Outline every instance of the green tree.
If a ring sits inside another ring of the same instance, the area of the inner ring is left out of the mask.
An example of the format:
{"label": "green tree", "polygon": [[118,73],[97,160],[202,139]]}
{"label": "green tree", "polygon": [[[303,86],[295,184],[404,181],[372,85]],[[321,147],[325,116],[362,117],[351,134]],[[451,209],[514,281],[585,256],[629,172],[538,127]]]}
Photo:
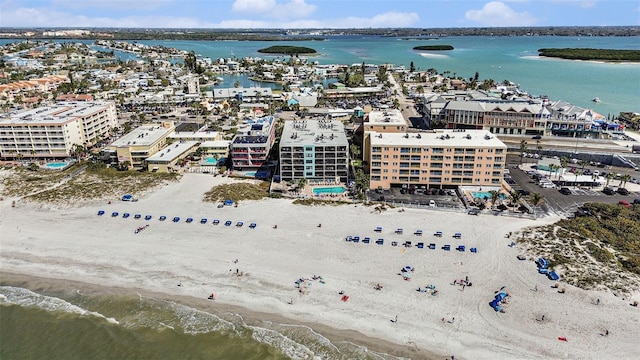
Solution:
{"label": "green tree", "polygon": [[520,145],[520,165],[521,163],[522,165],[524,156],[528,149],[527,144],[527,143],[525,140],[521,140]]}
{"label": "green tree", "polygon": [[509,200],[513,207],[515,207],[519,206],[520,201],[522,198],[522,194],[518,191],[513,190],[509,192]]}
{"label": "green tree", "polygon": [[413,61],[411,61],[410,64],[410,73],[414,73],[415,71],[415,66]]}
{"label": "green tree", "polygon": [[619,187],[625,188],[626,185],[628,181],[630,181],[632,178],[632,176],[628,174],[625,174],[620,177],[620,182]]}
{"label": "green tree", "polygon": [[615,178],[615,174],[611,172],[610,172],[606,174],[605,178],[606,180],[605,187],[608,187],[611,180]]}
{"label": "green tree", "polygon": [[495,190],[490,190],[492,191],[489,191],[490,196],[490,200],[492,204],[492,208],[495,208],[497,205],[499,200],[501,200],[500,192]]}
{"label": "green tree", "polygon": [[529,196],[529,200],[535,207],[543,203],[544,197],[539,193],[531,193]]}

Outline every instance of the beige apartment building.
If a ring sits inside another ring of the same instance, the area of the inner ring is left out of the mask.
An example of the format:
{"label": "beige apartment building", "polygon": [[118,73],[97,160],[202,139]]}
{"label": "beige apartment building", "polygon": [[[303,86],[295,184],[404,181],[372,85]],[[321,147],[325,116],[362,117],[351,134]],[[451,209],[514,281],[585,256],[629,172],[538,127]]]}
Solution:
{"label": "beige apartment building", "polygon": [[362,151],[363,159],[367,159],[370,158],[370,136],[372,132],[383,133],[406,133],[408,126],[400,110],[394,109],[388,109],[383,111],[372,111],[365,115],[363,121],[358,129],[358,131],[363,133],[363,144]]}
{"label": "beige apartment building", "polygon": [[0,157],[4,159],[11,158],[64,158],[71,155],[75,145],[92,146],[102,137],[108,134],[111,129],[117,126],[117,118],[115,104],[111,102],[93,101],[95,102],[66,102],[15,113],[0,115]]}
{"label": "beige apartment building", "polygon": [[370,132],[369,151],[370,155],[368,159],[370,166],[370,189],[388,189],[392,187],[407,185],[426,186],[430,188],[451,188],[462,185],[497,186],[501,184],[506,161],[507,146],[487,130],[438,130],[438,131],[414,133],[386,133]]}
{"label": "beige apartment building", "polygon": [[115,141],[104,149],[102,154],[109,159],[112,165],[125,162],[129,162],[130,166],[137,168],[142,167],[142,162],[165,147],[168,137],[174,132],[175,126],[172,121],[167,121],[160,124],[151,124],[143,125],[131,131]]}

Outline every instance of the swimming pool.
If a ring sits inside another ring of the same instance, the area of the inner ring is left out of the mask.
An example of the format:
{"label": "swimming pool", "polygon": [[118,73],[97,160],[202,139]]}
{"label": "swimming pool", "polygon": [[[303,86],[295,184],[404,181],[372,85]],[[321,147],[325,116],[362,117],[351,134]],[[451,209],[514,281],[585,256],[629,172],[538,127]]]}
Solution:
{"label": "swimming pool", "polygon": [[[489,199],[491,199],[491,193],[489,192],[483,192],[480,191],[476,192],[471,192],[472,198]],[[508,197],[504,194],[500,193],[500,199],[502,200],[504,200]]]}
{"label": "swimming pool", "polygon": [[551,171],[551,170],[548,166],[544,165],[538,165],[537,168],[538,170],[547,171]]}
{"label": "swimming pool", "polygon": [[217,165],[218,161],[218,160],[213,157],[207,157],[205,160],[205,164],[208,165]]}
{"label": "swimming pool", "polygon": [[328,187],[314,188],[313,191],[314,194],[341,194],[345,192],[346,190],[345,188],[341,186],[336,186],[338,187]]}
{"label": "swimming pool", "polygon": [[53,169],[61,169],[69,165],[69,163],[63,162],[50,162],[52,163],[47,163],[44,165],[46,168]]}

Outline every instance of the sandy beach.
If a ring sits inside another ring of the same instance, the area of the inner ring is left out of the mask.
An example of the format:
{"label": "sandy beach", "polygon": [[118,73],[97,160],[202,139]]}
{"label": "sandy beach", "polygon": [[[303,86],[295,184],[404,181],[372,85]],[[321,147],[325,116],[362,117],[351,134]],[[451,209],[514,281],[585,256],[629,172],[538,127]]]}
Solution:
{"label": "sandy beach", "polygon": [[[567,291],[562,294],[552,287],[554,283],[538,273],[532,260],[520,261],[516,257],[520,252],[503,235],[527,227],[555,222],[557,218],[533,220],[416,209],[389,209],[380,213],[362,204],[335,206],[299,206],[284,198],[242,202],[236,207],[217,208],[215,204],[201,202],[204,193],[215,185],[235,180],[203,174],[185,174],[180,181],[147,194],[136,202],[117,201],[57,208],[22,202],[11,208],[11,199],[2,200],[0,264],[4,284],[16,274],[55,279],[79,286],[83,283],[107,287],[147,291],[180,301],[249,310],[258,318],[271,316],[313,326],[337,336],[362,341],[375,350],[375,339],[383,339],[379,347],[391,354],[414,358],[505,359],[565,358],[569,359],[636,358],[640,332],[640,310],[628,304],[640,298],[640,291],[624,299],[605,292],[585,291],[560,282]],[[489,305],[500,288],[509,294],[502,314],[494,311]],[[345,242],[345,236],[371,237],[371,244]],[[132,213],[128,219],[110,217],[112,211]],[[437,244],[436,250],[415,247],[418,242]],[[150,221],[132,218],[135,213],[154,216]],[[430,284],[439,292],[419,292]],[[443,244],[451,244],[451,252],[440,249]],[[459,245],[466,245],[464,253],[454,250]],[[409,276],[402,276],[405,267],[410,265]],[[433,237],[435,231],[443,231],[443,237]],[[457,232],[463,233],[460,240],[451,237]],[[157,220],[162,214],[169,218],[164,222]],[[229,219],[234,225],[227,227],[222,224]],[[220,219],[220,225],[212,225],[212,219]],[[205,300],[213,292],[216,301]],[[181,217],[177,224],[170,220],[175,216]],[[200,224],[200,218],[208,218],[207,224]],[[468,252],[470,247],[477,247],[477,253]],[[135,229],[150,224],[137,234]],[[373,232],[377,226],[383,227],[380,233]],[[383,246],[374,242],[384,237]],[[401,246],[411,240],[413,247]],[[107,213],[97,217],[99,209]],[[422,229],[422,237],[413,233]],[[247,226],[256,222],[255,230]],[[465,287],[458,283],[468,279]],[[184,222],[191,216],[194,223]],[[404,234],[394,233],[401,227]],[[245,226],[234,226],[241,220]]]}

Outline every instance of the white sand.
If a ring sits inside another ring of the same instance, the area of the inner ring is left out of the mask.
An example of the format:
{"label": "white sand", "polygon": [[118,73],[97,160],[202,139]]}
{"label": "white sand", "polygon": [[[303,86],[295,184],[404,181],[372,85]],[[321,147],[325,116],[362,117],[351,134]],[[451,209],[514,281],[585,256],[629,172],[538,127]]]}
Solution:
{"label": "white sand", "polygon": [[[238,207],[219,208],[201,201],[203,194],[214,185],[233,180],[201,174],[186,174],[179,183],[171,184],[133,203],[120,202],[64,209],[48,209],[20,202],[13,209],[9,198],[1,202],[0,237],[0,271],[86,282],[95,284],[146,289],[150,291],[204,298],[215,291],[217,302],[238,305],[262,312],[279,314],[296,321],[319,323],[338,329],[353,329],[366,335],[463,359],[503,358],[507,359],[570,358],[574,359],[633,358],[638,355],[637,341],[640,337],[640,309],[629,306],[631,300],[640,300],[637,291],[634,299],[621,299],[604,292],[589,292],[561,283],[567,290],[563,295],[550,287],[553,283],[537,273],[534,262],[517,260],[518,249],[509,247],[504,234],[527,226],[552,222],[556,219],[534,221],[484,215],[479,216],[428,210],[389,210],[380,214],[362,205],[312,207],[293,205],[290,200],[276,199],[240,203]],[[133,231],[145,220],[111,218],[111,211],[151,214],[150,227],[137,234]],[[504,313],[496,313],[488,304],[502,285],[511,296]],[[392,247],[390,241],[407,241],[438,244],[438,250]],[[325,282],[313,281],[307,294],[299,294],[293,283],[300,277],[310,278],[314,275],[322,276]],[[371,236],[372,244],[344,242],[347,235]],[[440,292],[437,297],[417,292],[417,287],[434,284]],[[466,253],[440,250],[444,243],[467,245]],[[412,279],[406,282],[398,274],[406,264],[415,267]],[[449,284],[466,276],[474,285],[465,289]],[[225,220],[244,221],[244,227],[224,227]],[[464,234],[461,240],[451,239],[454,231]],[[350,297],[347,302],[340,301],[340,290]],[[386,239],[383,247],[373,243],[379,237]],[[437,230],[445,232],[441,239],[431,236]],[[381,236],[372,230],[377,226],[384,227]],[[404,235],[393,234],[395,228],[404,228]],[[201,216],[210,219],[206,226],[199,223]],[[412,235],[416,229],[423,229],[423,237]],[[214,217],[222,221],[217,227],[210,223]],[[182,217],[179,223],[170,222],[174,215]],[[168,221],[158,222],[159,215],[167,215]],[[469,253],[469,247],[478,247],[478,254]],[[380,291],[373,290],[377,282],[385,287]],[[258,224],[256,229],[247,228],[252,221]],[[194,217],[193,224],[183,222],[188,217]],[[95,215],[101,209],[108,213],[104,216]],[[610,336],[600,336],[607,328]],[[245,275],[235,276],[236,269]]]}

